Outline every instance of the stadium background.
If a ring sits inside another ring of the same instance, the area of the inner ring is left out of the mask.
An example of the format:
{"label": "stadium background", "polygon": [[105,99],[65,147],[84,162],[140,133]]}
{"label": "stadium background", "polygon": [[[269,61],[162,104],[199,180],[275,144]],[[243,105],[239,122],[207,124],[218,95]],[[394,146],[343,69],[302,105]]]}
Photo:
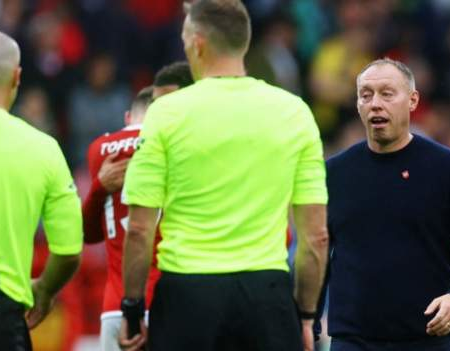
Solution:
{"label": "stadium background", "polygon": [[[355,76],[364,65],[373,59],[386,56],[406,62],[414,71],[421,96],[420,106],[412,118],[414,131],[428,136],[450,146],[450,0],[246,0],[252,18],[254,35],[247,61],[249,74],[280,86],[303,97],[311,105],[323,136],[328,156],[365,137],[355,109]],[[135,93],[144,86],[151,83],[155,72],[165,64],[184,58],[180,36],[182,13],[180,0],[0,0],[0,29],[16,39],[22,50],[23,79],[21,89],[13,112],[59,140],[68,159],[81,195],[84,196],[89,185],[85,162],[86,147],[96,136],[123,127],[123,114]],[[81,270],[60,295],[54,310],[47,320],[32,334],[35,350],[40,351],[96,350],[103,286],[105,279],[105,253],[102,244],[85,247]],[[33,275],[42,269],[47,252],[41,230],[36,237],[36,251]]]}

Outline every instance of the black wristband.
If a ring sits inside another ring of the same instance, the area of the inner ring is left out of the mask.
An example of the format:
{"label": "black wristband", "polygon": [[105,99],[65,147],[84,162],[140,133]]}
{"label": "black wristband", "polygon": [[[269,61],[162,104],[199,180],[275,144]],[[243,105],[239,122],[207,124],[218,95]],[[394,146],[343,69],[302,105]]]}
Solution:
{"label": "black wristband", "polygon": [[145,310],[145,303],[144,298],[128,298],[124,297],[121,302],[121,309],[123,313],[123,316],[128,320],[133,320],[140,319],[144,316]]}
{"label": "black wristband", "polygon": [[299,310],[299,314],[301,319],[310,320],[315,319],[317,314],[316,312],[311,312],[303,311]]}
{"label": "black wristband", "polygon": [[127,320],[128,326],[127,334],[129,339],[130,339],[135,335],[140,333],[140,326],[141,322],[139,321],[143,318],[145,311],[145,302],[143,298],[123,298],[121,302],[121,309],[123,313],[123,317]]}

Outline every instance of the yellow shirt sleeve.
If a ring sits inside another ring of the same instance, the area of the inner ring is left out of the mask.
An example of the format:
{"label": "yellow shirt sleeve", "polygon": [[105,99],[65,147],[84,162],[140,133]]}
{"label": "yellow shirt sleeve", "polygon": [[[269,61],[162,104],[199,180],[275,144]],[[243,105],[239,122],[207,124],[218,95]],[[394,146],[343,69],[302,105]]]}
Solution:
{"label": "yellow shirt sleeve", "polygon": [[303,107],[301,111],[303,126],[301,137],[304,141],[302,150],[300,151],[295,175],[293,193],[291,200],[291,204],[326,204],[328,200],[328,195],[326,187],[326,174],[322,143],[319,131],[311,111],[307,105],[303,103]]}
{"label": "yellow shirt sleeve", "polygon": [[81,204],[68,166],[61,150],[57,142],[53,140],[51,156],[51,160],[49,160],[50,169],[48,187],[42,213],[42,218],[50,252],[61,255],[69,255],[81,253],[82,247],[82,223]]}
{"label": "yellow shirt sleeve", "polygon": [[127,168],[124,186],[123,197],[123,203],[130,205],[137,205],[145,207],[158,208],[163,207],[165,198],[167,174],[167,165],[165,149],[161,134],[161,125],[158,120],[159,115],[164,117],[164,109],[161,104],[155,103],[148,109],[144,122],[143,128],[140,134],[141,139],[140,144],[133,156]]}

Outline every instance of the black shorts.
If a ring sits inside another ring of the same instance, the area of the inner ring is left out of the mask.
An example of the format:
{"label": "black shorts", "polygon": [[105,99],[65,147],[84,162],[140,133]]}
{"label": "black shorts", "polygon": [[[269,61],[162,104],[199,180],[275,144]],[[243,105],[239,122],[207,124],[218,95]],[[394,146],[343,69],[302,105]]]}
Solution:
{"label": "black shorts", "polygon": [[11,299],[7,295],[0,291],[0,350],[17,351],[31,351],[32,347],[29,332],[24,317],[24,309],[23,305]]}
{"label": "black shorts", "polygon": [[176,274],[163,272],[160,280],[157,284],[149,315],[148,349],[152,351],[274,351],[302,351],[301,328],[293,296],[290,278],[287,272],[272,270],[263,271],[226,274]]}

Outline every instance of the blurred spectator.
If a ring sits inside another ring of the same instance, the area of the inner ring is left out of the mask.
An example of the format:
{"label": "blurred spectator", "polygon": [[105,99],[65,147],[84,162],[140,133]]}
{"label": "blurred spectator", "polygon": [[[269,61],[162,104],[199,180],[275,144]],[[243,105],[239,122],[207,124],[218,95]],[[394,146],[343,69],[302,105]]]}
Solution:
{"label": "blurred spectator", "polygon": [[123,114],[127,109],[130,103],[131,93],[129,87],[122,83],[116,82],[116,64],[113,58],[107,54],[98,54],[91,59],[88,63],[86,73],[86,82],[76,87],[69,97],[69,119],[70,145],[71,145],[69,158],[73,167],[78,167],[84,164],[87,148],[90,142],[100,135],[109,131],[120,129],[123,124]]}
{"label": "blurred spectator", "polygon": [[436,62],[437,66],[437,72],[439,79],[436,80],[436,84],[435,88],[437,97],[444,99],[450,99],[450,69],[449,65],[450,55],[450,18],[447,27],[446,32],[443,38],[442,43],[442,47],[440,56],[438,61]]}
{"label": "blurred spectator", "polygon": [[306,60],[310,60],[316,52],[322,39],[331,29],[331,23],[325,11],[324,1],[310,0],[293,0],[290,7],[292,15],[297,23],[297,40],[296,44],[298,53],[300,57]]}
{"label": "blurred spectator", "polygon": [[33,56],[39,73],[48,78],[52,78],[56,76],[67,66],[73,66],[81,63],[87,52],[87,45],[85,36],[80,26],[73,18],[69,7],[65,6],[59,6],[56,11],[43,12],[33,18],[30,23],[29,32],[29,37],[34,49]]}
{"label": "blurred spectator", "polygon": [[20,29],[21,23],[23,16],[24,5],[22,0],[4,0],[0,2],[0,31],[4,32],[13,37],[17,37],[18,33]]}
{"label": "blurred spectator", "polygon": [[38,87],[33,87],[24,91],[19,97],[17,108],[17,114],[26,120],[28,123],[46,133],[54,136],[56,133],[53,114],[50,109],[48,97],[45,91]]}
{"label": "blurred spectator", "polygon": [[55,119],[55,128],[60,140],[65,137],[63,132],[65,127],[65,113],[68,95],[76,81],[77,71],[82,59],[87,55],[87,45],[85,36],[67,8],[63,6],[54,11],[48,12],[40,12],[32,17],[26,29],[26,40],[23,47],[23,54],[22,67],[26,73],[22,82],[24,86],[38,86],[47,92]]}
{"label": "blurred spectator", "polygon": [[89,47],[91,51],[91,56],[97,52],[108,52],[113,56],[120,70],[117,72],[119,76],[126,76],[133,65],[140,62],[142,58],[142,54],[139,49],[140,43],[138,35],[140,30],[138,23],[130,14],[125,11],[122,5],[122,0],[78,0],[77,10],[80,23],[89,41]]}
{"label": "blurred spectator", "polygon": [[414,56],[410,56],[405,62],[411,69],[414,73],[416,82],[416,86],[420,94],[420,102],[417,108],[411,115],[411,123],[420,125],[423,124],[431,107],[431,103],[432,95],[435,83],[435,78],[431,67],[426,59],[420,55],[416,55]]}
{"label": "blurred spectator", "polygon": [[61,27],[59,19],[54,13],[42,13],[34,18],[30,24],[30,31],[29,29],[30,40],[34,46],[34,57],[37,68],[42,75],[49,77],[54,77],[63,69],[63,60],[61,56],[60,49]]}
{"label": "blurred spectator", "polygon": [[60,51],[64,64],[68,66],[74,66],[80,64],[87,54],[87,41],[81,27],[75,19],[69,8],[62,6],[60,9],[61,31],[60,43]]}
{"label": "blurred spectator", "polygon": [[139,24],[145,28],[153,29],[173,23],[180,14],[181,10],[181,1],[177,0],[166,0],[162,1],[158,0],[122,0],[123,4],[127,10],[137,19]]}
{"label": "blurred spectator", "polygon": [[450,13],[450,1],[446,0],[432,0],[433,5],[434,5],[438,12],[444,12],[448,14]]}
{"label": "blurred spectator", "polygon": [[293,93],[300,94],[300,71],[298,61],[294,54],[296,39],[296,25],[288,15],[280,14],[273,17],[265,30],[259,43],[256,43],[250,50],[246,58],[246,62],[249,75],[259,79],[263,79],[268,83],[279,86]]}
{"label": "blurred spectator", "polygon": [[249,13],[253,21],[261,22],[265,20],[270,17],[273,12],[275,11],[278,6],[280,6],[280,2],[288,3],[286,1],[272,0],[244,0],[243,2],[245,3]]}
{"label": "blurred spectator", "polygon": [[423,119],[423,122],[420,126],[420,131],[427,136],[441,143],[450,147],[450,117],[449,119],[450,103],[446,100],[444,101],[436,101],[432,104],[427,112],[426,118]]}
{"label": "blurred spectator", "polygon": [[367,25],[371,32],[373,33],[371,39],[373,41],[372,46],[377,55],[382,54],[389,50],[393,46],[395,46],[395,41],[398,40],[399,34],[399,30],[403,27],[398,23],[402,23],[396,14],[396,4],[398,4],[398,0],[379,0],[377,1],[366,1],[365,4],[367,11],[370,15],[367,20],[368,21]]}
{"label": "blurred spectator", "polygon": [[355,92],[355,79],[358,73],[372,58],[371,33],[367,27],[370,15],[365,6],[366,0],[338,0],[337,5],[337,13],[341,27],[341,31],[323,42],[313,60],[310,86],[313,99],[313,110],[324,138],[330,140],[336,133],[339,124],[357,116],[354,102]]}
{"label": "blurred spectator", "polygon": [[248,10],[250,16],[252,20],[252,38],[255,39],[259,38],[262,30],[263,32],[269,20],[270,22],[271,17],[280,10],[286,8],[289,4],[291,0],[243,0],[243,2],[246,6]]}

